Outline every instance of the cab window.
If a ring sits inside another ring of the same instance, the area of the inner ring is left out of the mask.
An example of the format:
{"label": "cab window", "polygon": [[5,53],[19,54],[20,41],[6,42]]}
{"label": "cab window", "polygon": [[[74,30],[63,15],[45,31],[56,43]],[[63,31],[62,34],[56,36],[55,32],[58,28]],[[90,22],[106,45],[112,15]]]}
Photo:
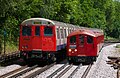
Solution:
{"label": "cab window", "polygon": [[48,27],[48,26],[44,28],[44,36],[52,36],[53,35],[52,28],[53,27]]}
{"label": "cab window", "polygon": [[93,44],[93,37],[89,36],[87,36],[87,43],[91,44],[92,42]]}
{"label": "cab window", "polygon": [[81,45],[85,44],[84,43],[84,36],[83,35],[79,35],[80,46]]}
{"label": "cab window", "polygon": [[70,36],[70,43],[75,44],[76,42],[76,36],[72,36],[71,38]]}
{"label": "cab window", "polygon": [[29,26],[23,26],[22,29],[22,35],[25,36],[31,36],[31,27]]}
{"label": "cab window", "polygon": [[35,34],[36,36],[40,36],[40,28],[41,27],[37,26],[35,28]]}

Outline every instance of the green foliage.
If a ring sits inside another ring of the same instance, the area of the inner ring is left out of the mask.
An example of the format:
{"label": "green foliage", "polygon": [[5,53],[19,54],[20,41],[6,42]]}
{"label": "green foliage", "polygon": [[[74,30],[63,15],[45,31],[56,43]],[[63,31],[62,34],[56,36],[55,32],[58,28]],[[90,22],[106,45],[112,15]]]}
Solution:
{"label": "green foliage", "polygon": [[[0,44],[4,43],[3,42],[3,36],[4,30],[7,32],[6,39],[12,43],[16,44],[19,36],[19,26],[22,21],[29,18],[34,17],[34,18],[37,17],[47,18],[53,20],[61,21],[62,22],[71,23],[77,25],[86,27],[99,28],[104,30],[105,32],[105,36],[109,36],[113,37],[118,38],[120,39],[120,9],[119,11],[120,6],[120,2],[117,0],[0,0],[0,39]],[[1,48],[0,50],[1,52]]]}

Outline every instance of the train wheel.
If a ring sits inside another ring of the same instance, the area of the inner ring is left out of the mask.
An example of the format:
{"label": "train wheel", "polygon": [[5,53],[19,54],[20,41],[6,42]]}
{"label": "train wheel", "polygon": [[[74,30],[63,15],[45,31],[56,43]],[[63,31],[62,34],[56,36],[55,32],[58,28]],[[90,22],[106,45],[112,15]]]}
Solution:
{"label": "train wheel", "polygon": [[67,59],[68,59],[69,64],[73,63],[73,58],[72,60],[69,56]]}
{"label": "train wheel", "polygon": [[69,64],[71,64],[73,62],[70,60],[68,60]]}

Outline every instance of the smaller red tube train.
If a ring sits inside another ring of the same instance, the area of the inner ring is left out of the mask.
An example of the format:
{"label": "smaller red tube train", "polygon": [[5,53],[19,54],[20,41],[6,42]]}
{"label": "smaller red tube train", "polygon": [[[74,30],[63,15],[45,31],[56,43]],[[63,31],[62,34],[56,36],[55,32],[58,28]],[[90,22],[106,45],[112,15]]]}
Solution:
{"label": "smaller red tube train", "polygon": [[95,61],[97,56],[98,56],[99,53],[102,48],[104,40],[104,35],[102,30],[98,29],[90,28],[92,29],[87,28],[85,29],[80,29],[76,31],[75,31],[68,35],[67,40],[67,52],[68,60],[70,63],[73,62],[90,62]]}

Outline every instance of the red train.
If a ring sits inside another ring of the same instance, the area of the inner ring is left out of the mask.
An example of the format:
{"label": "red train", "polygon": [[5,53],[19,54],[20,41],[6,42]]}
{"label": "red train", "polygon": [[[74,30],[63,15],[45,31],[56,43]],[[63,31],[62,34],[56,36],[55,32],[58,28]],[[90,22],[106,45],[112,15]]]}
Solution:
{"label": "red train", "polygon": [[63,55],[67,54],[64,52],[66,51],[60,51],[66,48],[67,38],[68,34],[75,30],[80,28],[79,26],[75,26],[73,25],[60,22],[54,21],[48,19],[42,18],[31,18],[29,19],[28,19],[22,22],[20,26],[20,33],[19,44],[19,48],[21,55],[24,59],[24,60],[28,60],[29,59],[34,58],[51,61],[56,61],[56,58],[57,56],[61,58],[61,57],[65,57]]}
{"label": "red train", "polygon": [[68,35],[67,40],[67,52],[68,60],[70,63],[73,62],[90,62],[95,61],[97,56],[98,56],[99,52],[101,49],[103,45],[104,39],[104,35],[102,30],[96,29],[91,29],[85,28],[87,29],[82,29],[75,31]]}

